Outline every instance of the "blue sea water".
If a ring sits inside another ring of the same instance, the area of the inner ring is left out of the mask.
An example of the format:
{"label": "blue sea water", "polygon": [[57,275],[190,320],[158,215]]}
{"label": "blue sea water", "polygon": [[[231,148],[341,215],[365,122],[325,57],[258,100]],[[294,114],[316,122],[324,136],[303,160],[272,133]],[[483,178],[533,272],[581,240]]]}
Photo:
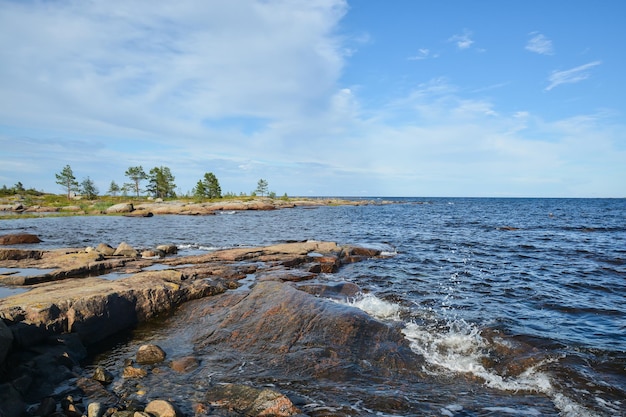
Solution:
{"label": "blue sea water", "polygon": [[[404,324],[403,332],[415,351],[426,359],[425,373],[432,376],[429,395],[408,390],[401,395],[423,405],[424,415],[513,415],[626,416],[626,199],[385,198],[374,201],[393,200],[396,204],[283,209],[269,212],[231,212],[213,216],[156,216],[152,218],[85,217],[0,220],[0,234],[20,232],[36,233],[42,239],[41,248],[94,246],[102,242],[115,246],[123,241],[140,248],[169,243],[178,245],[183,255],[229,247],[262,245],[295,240],[331,240],[343,244],[358,244],[380,248],[391,257],[347,265],[333,278],[356,282],[366,293],[360,298],[346,301],[384,320],[401,320]],[[548,406],[529,400],[525,393],[545,399]],[[467,378],[474,379],[484,392],[468,386]],[[373,414],[385,415],[384,409]],[[370,412],[359,410],[359,416]]]}

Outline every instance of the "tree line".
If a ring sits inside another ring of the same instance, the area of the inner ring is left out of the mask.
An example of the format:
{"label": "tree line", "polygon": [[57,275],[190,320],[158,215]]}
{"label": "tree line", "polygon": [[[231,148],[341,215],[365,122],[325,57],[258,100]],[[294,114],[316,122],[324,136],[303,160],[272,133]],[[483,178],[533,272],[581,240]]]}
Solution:
{"label": "tree line", "polygon": [[[152,168],[147,174],[141,165],[128,168],[124,174],[129,180],[120,186],[112,180],[107,193],[115,198],[119,194],[126,195],[130,192],[134,193],[137,198],[141,192],[145,191],[156,198],[173,198],[177,197],[175,192],[176,186],[174,182],[175,178],[168,167],[162,166]],[[99,191],[89,176],[79,183],[76,178],[70,165],[66,165],[60,172],[55,174],[57,183],[64,189],[69,200],[73,194],[81,194],[89,199],[98,197]],[[198,181],[192,191],[194,197],[202,199],[214,199],[223,198],[218,178],[211,172],[207,172]],[[257,184],[257,188],[251,194],[275,198],[275,193],[269,191],[268,181],[260,179]],[[145,188],[141,188],[144,181],[148,181]],[[234,196],[232,193],[227,196]]]}

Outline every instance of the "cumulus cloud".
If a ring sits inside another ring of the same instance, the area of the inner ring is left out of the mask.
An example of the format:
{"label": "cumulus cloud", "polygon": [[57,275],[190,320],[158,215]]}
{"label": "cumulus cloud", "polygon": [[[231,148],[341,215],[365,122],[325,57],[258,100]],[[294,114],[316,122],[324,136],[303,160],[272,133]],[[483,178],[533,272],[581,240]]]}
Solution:
{"label": "cumulus cloud", "polygon": [[594,61],[568,70],[558,71],[553,71],[548,80],[550,83],[545,90],[549,91],[558,86],[564,84],[568,84],[577,83],[587,79],[591,76],[590,69],[601,64],[601,61]]}
{"label": "cumulus cloud", "polygon": [[459,49],[467,49],[471,47],[474,42],[471,38],[472,34],[472,32],[466,30],[463,34],[458,35],[454,35],[447,40],[450,42],[452,42],[456,44]]}
{"label": "cumulus cloud", "polygon": [[535,32],[531,32],[532,38],[528,42],[525,47],[526,50],[540,54],[545,55],[553,55],[554,51],[552,41],[546,37],[542,34]]}

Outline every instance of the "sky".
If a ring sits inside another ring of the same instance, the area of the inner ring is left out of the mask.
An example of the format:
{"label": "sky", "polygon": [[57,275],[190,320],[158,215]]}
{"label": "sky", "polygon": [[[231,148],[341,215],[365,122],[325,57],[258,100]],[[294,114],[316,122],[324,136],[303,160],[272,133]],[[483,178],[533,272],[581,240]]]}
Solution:
{"label": "sky", "polygon": [[215,174],[224,193],[251,193],[262,178],[277,195],[304,196],[561,197],[626,197],[626,33],[624,1],[451,0],[433,1],[411,0],[176,0],[0,0],[0,186],[21,183],[27,188],[62,194],[54,176],[69,164],[77,180],[91,179],[103,195],[113,181],[120,185],[130,180],[123,175],[129,167],[168,167],[175,178],[177,194],[188,194],[207,171]]}

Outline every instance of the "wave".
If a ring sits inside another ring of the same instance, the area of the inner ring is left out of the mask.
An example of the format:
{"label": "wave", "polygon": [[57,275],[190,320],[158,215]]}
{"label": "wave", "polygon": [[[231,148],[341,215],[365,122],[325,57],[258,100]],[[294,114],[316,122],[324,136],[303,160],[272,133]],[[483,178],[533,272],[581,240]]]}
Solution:
{"label": "wave", "polygon": [[373,317],[382,320],[393,320],[395,321],[400,320],[400,314],[404,309],[398,304],[383,300],[370,293],[365,294],[361,293],[356,297],[348,299],[344,301],[332,300],[332,301],[358,308]]}
{"label": "wave", "polygon": [[[525,391],[542,393],[549,397],[555,406],[559,409],[562,416],[569,417],[591,417],[597,414],[587,409],[556,389],[553,383],[552,377],[547,373],[540,370],[548,364],[557,361],[557,358],[546,358],[533,363],[517,375],[503,376],[483,364],[489,361],[488,354],[494,347],[491,343],[481,336],[481,332],[478,327],[463,320],[456,320],[440,329],[422,326],[414,322],[407,322],[404,329],[403,333],[411,345],[412,350],[423,357],[432,367],[424,371],[436,374],[443,370],[448,372],[470,374],[483,380],[485,385],[498,390],[516,392]],[[500,341],[505,348],[509,348],[506,341]]]}

